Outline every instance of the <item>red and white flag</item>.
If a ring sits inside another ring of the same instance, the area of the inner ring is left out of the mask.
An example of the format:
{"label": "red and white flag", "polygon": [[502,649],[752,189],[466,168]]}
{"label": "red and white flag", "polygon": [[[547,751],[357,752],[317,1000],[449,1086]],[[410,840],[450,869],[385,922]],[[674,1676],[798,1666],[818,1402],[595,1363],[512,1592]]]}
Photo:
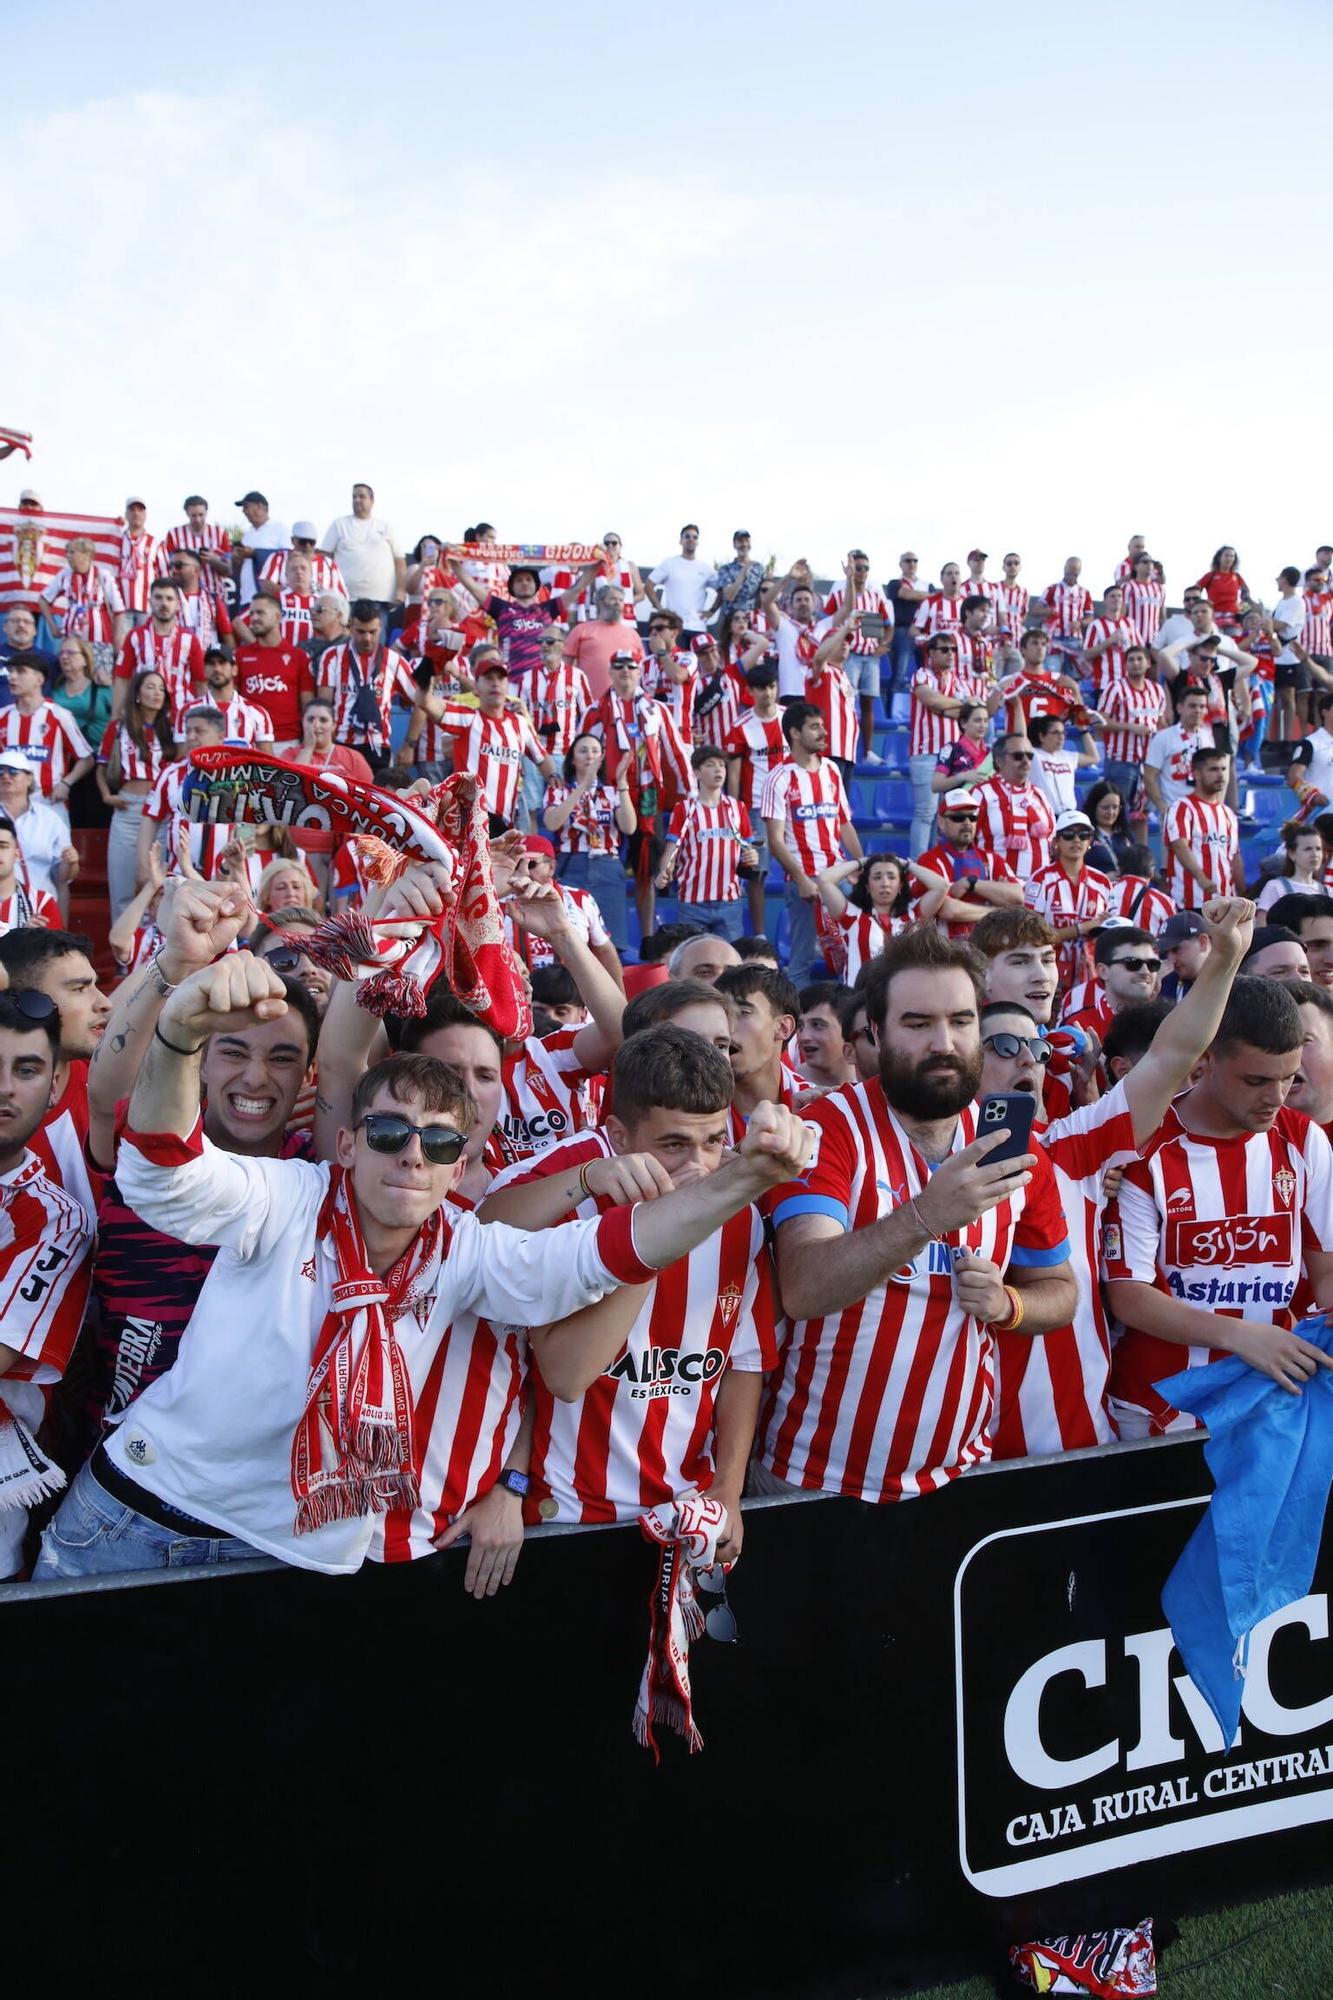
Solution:
{"label": "red and white flag", "polygon": [[32,454],[32,434],[4,425],[0,425],[0,445],[9,446],[9,451],[4,456],[11,455],[14,450],[21,450],[26,458],[30,459]]}
{"label": "red and white flag", "polygon": [[119,562],[121,518],[47,511],[29,511],[0,508],[0,612],[20,602],[34,605],[67,561],[67,547],[72,538],[85,537],[92,542],[95,562],[109,566],[115,575]]}

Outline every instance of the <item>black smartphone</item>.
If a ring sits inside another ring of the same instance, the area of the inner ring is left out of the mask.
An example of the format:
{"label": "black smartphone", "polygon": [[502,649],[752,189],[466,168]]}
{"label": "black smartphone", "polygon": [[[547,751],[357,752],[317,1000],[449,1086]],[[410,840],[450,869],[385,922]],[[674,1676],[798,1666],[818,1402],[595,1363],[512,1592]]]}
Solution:
{"label": "black smartphone", "polygon": [[1036,1110],[1036,1096],[1021,1092],[988,1094],[979,1105],[976,1137],[982,1139],[1004,1129],[1009,1135],[1002,1144],[992,1149],[984,1158],[987,1165],[1017,1158],[1027,1154]]}

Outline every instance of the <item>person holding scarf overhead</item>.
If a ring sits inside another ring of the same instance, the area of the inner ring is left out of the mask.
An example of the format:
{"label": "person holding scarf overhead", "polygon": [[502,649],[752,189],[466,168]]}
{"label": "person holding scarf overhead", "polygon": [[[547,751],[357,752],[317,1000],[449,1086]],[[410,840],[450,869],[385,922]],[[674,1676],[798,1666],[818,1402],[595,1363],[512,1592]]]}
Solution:
{"label": "person holding scarf overhead", "polygon": [[604,779],[617,786],[623,766],[628,781],[629,799],[637,818],[637,830],[629,836],[628,857],[635,880],[635,896],[642,936],[649,936],[655,925],[656,894],[654,881],[665,847],[655,825],[659,813],[674,803],[677,796],[693,795],[696,789],[689,753],[666,707],[640,690],[642,661],[627,649],[612,654],[609,664],[611,687],[583,717],[579,732],[597,736],[605,743]]}

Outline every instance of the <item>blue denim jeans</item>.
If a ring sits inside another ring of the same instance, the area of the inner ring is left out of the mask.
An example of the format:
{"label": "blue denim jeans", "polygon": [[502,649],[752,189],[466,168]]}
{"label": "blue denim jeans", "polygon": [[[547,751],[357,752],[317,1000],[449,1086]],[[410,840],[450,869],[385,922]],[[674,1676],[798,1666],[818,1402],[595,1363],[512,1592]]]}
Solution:
{"label": "blue denim jeans", "polygon": [[623,957],[628,947],[626,873],[620,855],[569,854],[561,857],[557,865],[558,879],[565,886],[586,890],[595,900],[614,949]]}
{"label": "blue denim jeans", "polygon": [[787,972],[799,986],[809,980],[813,963],[817,955],[814,899],[801,899],[793,883],[788,882],[785,892],[785,905],[788,923]]}
{"label": "blue denim jeans", "polygon": [[86,1465],[79,1472],[42,1537],[41,1551],[33,1572],[33,1582],[103,1574],[265,1559],[262,1552],[240,1539],[228,1537],[206,1538],[173,1533],[130,1508],[103,1488]]}
{"label": "blue denim jeans", "polygon": [[1127,807],[1131,806],[1141,784],[1141,765],[1107,758],[1104,765],[1104,776],[1121,794]]}
{"label": "blue denim jeans", "polygon": [[707,933],[732,942],[742,934],[742,915],[745,905],[741,899],[732,901],[714,900],[687,901],[678,898],[678,914],[681,921],[694,923]]}
{"label": "blue denim jeans", "polygon": [[[909,857],[915,860],[930,848],[932,831],[940,796],[933,792],[931,784],[938,760],[934,752],[911,755],[909,764],[912,792],[912,814],[909,839]],[[959,778],[959,788],[965,786],[967,780]]]}

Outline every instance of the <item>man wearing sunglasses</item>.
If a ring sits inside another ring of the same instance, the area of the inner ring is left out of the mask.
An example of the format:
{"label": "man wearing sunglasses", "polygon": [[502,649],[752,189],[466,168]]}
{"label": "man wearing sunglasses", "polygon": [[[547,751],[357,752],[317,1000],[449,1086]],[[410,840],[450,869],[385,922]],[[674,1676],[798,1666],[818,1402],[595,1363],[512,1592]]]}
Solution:
{"label": "man wearing sunglasses", "polygon": [[977,831],[977,846],[1004,859],[1019,882],[1024,884],[1050,861],[1056,814],[1045,794],[1032,780],[1035,754],[1032,742],[1023,734],[1010,734],[999,739],[994,750],[995,774],[975,788],[981,808]]}
{"label": "man wearing sunglasses", "polygon": [[0,1581],[19,1574],[29,1508],[62,1482],[34,1441],[52,1385],[61,1377],[80,1329],[87,1295],[94,1217],[44,1170],[40,1156],[30,1148],[50,1108],[59,1056],[59,1014],[45,994],[21,989],[0,994],[0,1275],[6,1303],[0,1329]]}
{"label": "man wearing sunglasses", "polygon": [[1025,886],[1025,905],[1041,914],[1052,927],[1059,950],[1059,977],[1066,990],[1091,973],[1090,940],[1100,928],[1108,909],[1111,885],[1107,876],[1086,864],[1094,833],[1090,819],[1078,809],[1063,812],[1055,822],[1052,861],[1034,872]]}
{"label": "man wearing sunglasses", "polygon": [[1015,1001],[992,1003],[983,1009],[981,1094],[1027,1094],[1037,1098],[1036,1130],[1055,1173],[1061,1207],[1069,1222],[1070,1260],[1077,1282],[1077,1305],[1069,1323],[1038,1342],[1001,1339],[997,1344],[997,1417],[994,1432],[994,1456],[1004,1458],[1046,1454],[1109,1442],[1118,1435],[1110,1407],[1111,1344],[1095,1252],[1106,1201],[1102,1186],[1106,1169],[1127,1164],[1145,1150],[1216,1034],[1253,928],[1254,905],[1239,899],[1218,899],[1200,916],[1212,946],[1190,994],[1162,1020],[1147,1050],[1120,1081],[1096,1102],[1045,1124],[1041,1100],[1052,1052],[1030,1011]]}
{"label": "man wearing sunglasses", "polygon": [[991,908],[1021,906],[1023,889],[1006,860],[994,851],[982,851],[976,840],[981,804],[977,791],[963,788],[945,794],[939,811],[939,843],[917,858],[919,866],[949,880],[952,887],[936,918],[940,929],[946,937],[963,936]]}
{"label": "man wearing sunglasses", "polygon": [[[39,1575],[235,1560],[260,1549],[291,1564],[335,1574],[355,1571],[367,1556],[404,1561],[455,1538],[473,1501],[496,1485],[518,1440],[521,1328],[545,1379],[571,1400],[598,1380],[608,1344],[581,1326],[582,1310],[624,1286],[632,1291],[703,1243],[809,1158],[812,1140],[794,1114],[775,1106],[754,1114],[740,1151],[711,1175],[548,1237],[488,1226],[442,1206],[460,1174],[475,1107],[454,1071],[428,1057],[398,1056],[372,1066],[359,1082],[330,1167],[243,1157],[211,1147],[199,1131],[201,1049],[213,1037],[284,1018],[288,995],[271,968],[242,951],[190,975],[167,999],[135,1087],[117,1166],[123,1192],[148,1224],[221,1249],[171,1374],[144,1392],[91,1471],[86,1466],[48,1532]],[[498,1574],[479,1580],[493,1590],[511,1574],[518,1548],[506,1550]]]}
{"label": "man wearing sunglasses", "polygon": [[1110,918],[1096,934],[1093,949],[1095,984],[1088,998],[1078,991],[1072,997],[1083,1001],[1077,1008],[1063,1012],[1060,1025],[1078,1027],[1100,1038],[1114,1015],[1122,1007],[1158,997],[1163,960],[1150,933]]}

